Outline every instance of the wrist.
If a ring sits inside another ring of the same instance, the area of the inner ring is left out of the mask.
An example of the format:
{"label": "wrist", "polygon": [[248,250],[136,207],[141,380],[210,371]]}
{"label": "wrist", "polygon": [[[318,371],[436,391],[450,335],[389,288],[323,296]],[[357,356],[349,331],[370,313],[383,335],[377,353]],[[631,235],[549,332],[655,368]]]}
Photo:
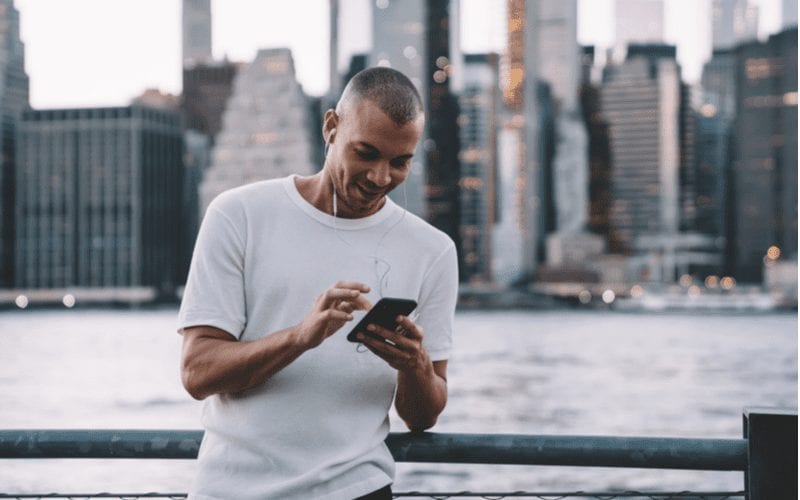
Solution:
{"label": "wrist", "polygon": [[436,376],[433,366],[433,364],[426,352],[422,350],[414,365],[400,371],[405,376],[418,381],[428,380]]}
{"label": "wrist", "polygon": [[303,352],[316,346],[311,345],[308,339],[309,337],[306,333],[306,331],[302,323],[299,324],[289,329],[288,336],[289,342],[292,348],[298,351]]}

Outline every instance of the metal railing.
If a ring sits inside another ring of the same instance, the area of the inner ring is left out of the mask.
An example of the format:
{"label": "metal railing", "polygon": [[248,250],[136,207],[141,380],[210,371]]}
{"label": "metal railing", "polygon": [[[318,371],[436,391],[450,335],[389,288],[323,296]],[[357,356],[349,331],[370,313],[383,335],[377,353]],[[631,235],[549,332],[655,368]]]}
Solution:
{"label": "metal railing", "polygon": [[[744,439],[661,438],[655,437],[579,436],[489,434],[393,433],[385,441],[397,462],[572,466],[723,471],[740,471],[744,473],[745,492],[602,492],[544,493],[522,492],[451,492],[429,493],[417,492],[395,493],[396,498],[426,496],[432,498],[467,497],[501,498],[507,497],[550,498],[578,497],[601,498],[635,497],[652,498],[727,498],[744,495],[751,500],[797,499],[797,412],[771,409],[749,409],[744,412]],[[140,459],[195,459],[204,432],[185,430],[0,430],[0,459],[89,459],[135,458]],[[56,496],[0,493],[0,498],[97,498],[98,495],[75,494]],[[161,498],[183,498],[183,493],[169,494],[113,494],[118,498],[157,496]]]}

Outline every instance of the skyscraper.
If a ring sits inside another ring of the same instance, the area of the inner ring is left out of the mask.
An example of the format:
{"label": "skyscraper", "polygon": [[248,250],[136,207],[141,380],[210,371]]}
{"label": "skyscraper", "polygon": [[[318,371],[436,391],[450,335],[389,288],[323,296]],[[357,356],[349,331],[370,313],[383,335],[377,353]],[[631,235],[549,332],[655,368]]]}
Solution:
{"label": "skyscraper", "polygon": [[15,175],[18,170],[15,166],[16,127],[22,113],[29,105],[29,83],[24,67],[24,46],[20,38],[20,24],[19,13],[14,6],[13,0],[0,0],[0,287],[7,287],[12,285],[14,278],[14,268]]}
{"label": "skyscraper", "polygon": [[553,143],[555,148],[552,164],[552,173],[545,192],[553,194],[553,214],[547,217],[547,264],[554,267],[581,267],[595,254],[602,251],[603,242],[586,232],[589,214],[589,184],[588,139],[580,108],[579,95],[582,57],[577,38],[577,0],[543,0],[527,3],[526,9],[531,9],[535,23],[531,28],[537,39],[535,46],[540,71],[538,76],[550,86],[555,106],[554,138]]}
{"label": "skyscraper", "polygon": [[459,70],[452,60],[451,30],[457,23],[449,0],[376,0],[373,9],[373,46],[370,65],[389,66],[406,74],[417,87],[423,99],[427,113],[426,131],[416,151],[411,171],[400,192],[394,195],[394,199],[450,236],[459,248],[459,196],[458,131],[457,127],[458,103],[450,88],[452,75]]}
{"label": "skyscraper", "polygon": [[736,67],[737,109],[734,130],[734,145],[730,187],[732,212],[728,243],[730,270],[736,279],[745,282],[761,282],[765,255],[770,247],[776,247],[784,258],[797,259],[798,176],[797,135],[797,27],[772,36],[764,43],[756,42],[740,46],[736,51]]}
{"label": "skyscraper", "polygon": [[464,69],[464,86],[460,99],[460,111],[459,122],[461,137],[461,178],[459,182],[461,193],[461,234],[462,250],[464,254],[461,275],[462,280],[473,283],[488,283],[492,281],[491,269],[493,226],[496,220],[497,144],[497,120],[500,101],[499,90],[499,63],[497,54],[466,54]]}
{"label": "skyscraper", "polygon": [[704,66],[701,80],[702,94],[698,120],[696,178],[696,206],[697,210],[696,227],[698,231],[724,240],[727,236],[726,225],[726,215],[728,211],[728,186],[731,155],[733,125],[736,113],[736,61],[735,48],[714,50],[712,57]]}
{"label": "skyscraper", "polygon": [[203,212],[214,197],[223,191],[243,184],[292,174],[309,175],[318,169],[315,153],[317,146],[314,136],[309,100],[296,78],[293,58],[288,48],[260,49],[255,59],[247,68],[241,71],[235,81],[233,93],[223,116],[223,127],[217,138],[210,167],[201,185],[201,203]]}
{"label": "skyscraper", "polygon": [[723,49],[730,48],[739,43],[756,39],[758,32],[758,8],[755,4],[751,4],[749,0],[714,0],[712,8],[712,44],[714,49]]}
{"label": "skyscraper", "polygon": [[[609,246],[609,214],[611,199],[611,165],[609,145],[609,126],[601,110],[600,95],[600,88],[592,83],[591,67],[593,63],[594,47],[584,47],[585,58],[583,82],[581,89],[581,109],[589,140],[588,150],[589,162],[589,212],[588,229],[602,238],[605,247]],[[619,249],[609,249],[615,251]]]}
{"label": "skyscraper", "polygon": [[233,90],[233,83],[238,73],[243,65],[228,61],[211,61],[183,67],[183,92],[181,100],[181,108],[183,112],[185,127],[206,134],[213,142],[222,128],[222,117]]}
{"label": "skyscraper", "polygon": [[548,198],[552,193],[547,138],[547,131],[552,120],[551,97],[549,86],[539,80],[539,42],[537,30],[532,28],[538,24],[538,3],[520,0],[509,0],[507,4],[508,46],[502,73],[502,88],[505,111],[498,144],[499,167],[498,171],[499,209],[493,265],[494,277],[503,284],[520,283],[532,280],[538,265],[543,261],[545,241],[552,204]]}
{"label": "skyscraper", "polygon": [[534,28],[538,34],[539,77],[550,85],[558,108],[568,111],[575,111],[579,110],[578,91],[580,80],[581,51],[577,39],[577,0],[540,0],[534,4],[537,8],[535,14],[536,24]]}
{"label": "skyscraper", "polygon": [[178,278],[179,218],[181,209],[182,137],[179,113],[134,105],[127,107],[26,111],[20,123],[17,161],[26,167],[17,175],[16,288],[102,287],[109,288],[146,287],[161,295],[173,296]]}
{"label": "skyscraper", "polygon": [[182,0],[182,33],[183,45],[182,58],[184,67],[191,66],[195,64],[211,62],[212,58],[212,39],[211,0]]}
{"label": "skyscraper", "polygon": [[675,47],[657,46],[631,46],[625,63],[609,68],[601,92],[602,109],[609,126],[612,163],[610,226],[611,248],[627,253],[632,251],[637,237],[650,234],[676,234],[679,229],[681,136],[681,93],[680,70],[675,59]]}

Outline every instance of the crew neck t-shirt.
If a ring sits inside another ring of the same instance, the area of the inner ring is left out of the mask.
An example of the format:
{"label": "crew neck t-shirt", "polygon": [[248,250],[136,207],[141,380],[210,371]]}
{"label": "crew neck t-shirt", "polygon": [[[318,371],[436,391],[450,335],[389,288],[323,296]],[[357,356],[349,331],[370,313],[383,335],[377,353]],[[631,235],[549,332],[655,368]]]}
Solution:
{"label": "crew neck t-shirt", "polygon": [[[359,281],[371,287],[368,298],[373,304],[382,297],[412,298],[419,304],[412,316],[424,331],[424,346],[433,361],[449,359],[458,280],[455,246],[449,237],[388,199],[377,213],[358,219],[336,218],[315,208],[299,194],[293,177],[258,182],[227,191],[213,201],[206,212],[198,237],[179,315],[178,329],[206,324],[224,330],[242,341],[252,341],[301,322],[319,295],[338,281]],[[394,398],[397,372],[367,349],[346,340],[347,333],[365,313],[356,310],[354,319],[314,349],[307,351],[260,386],[238,394],[212,395],[204,401],[202,419],[205,432],[198,458],[198,473],[189,498],[201,500],[226,499],[345,499],[358,497],[392,483],[395,464],[384,442],[389,430],[388,413]]]}

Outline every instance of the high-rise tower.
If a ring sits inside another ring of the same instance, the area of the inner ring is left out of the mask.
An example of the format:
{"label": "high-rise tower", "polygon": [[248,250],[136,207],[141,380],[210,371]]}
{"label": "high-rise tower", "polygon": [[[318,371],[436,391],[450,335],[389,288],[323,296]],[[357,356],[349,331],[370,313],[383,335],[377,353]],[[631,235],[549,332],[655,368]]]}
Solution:
{"label": "high-rise tower", "polygon": [[20,288],[117,288],[142,287],[172,298],[179,273],[178,260],[183,142],[178,112],[135,105],[125,107],[26,111],[19,125],[17,159],[26,167],[16,178],[17,194],[16,286]]}
{"label": "high-rise tower", "polygon": [[24,69],[24,46],[20,38],[20,24],[19,13],[15,7],[13,0],[0,0],[0,287],[11,286],[14,279],[14,270],[15,176],[16,172],[15,161],[16,129],[21,114],[29,105],[29,81]]}
{"label": "high-rise tower", "polygon": [[211,13],[211,0],[183,0],[182,21],[182,29],[183,47],[182,58],[184,67],[200,63],[206,63],[212,61],[212,36]]}
{"label": "high-rise tower", "polygon": [[730,187],[732,213],[728,233],[728,256],[729,270],[736,279],[743,282],[761,282],[765,259],[771,247],[775,247],[783,258],[797,259],[798,237],[798,195],[797,108],[798,104],[797,79],[797,27],[772,35],[767,42],[756,42],[740,46],[736,51],[736,72],[737,106],[735,122]]}
{"label": "high-rise tower", "polygon": [[235,81],[233,93],[223,116],[223,127],[217,138],[213,154],[211,168],[207,171],[201,186],[201,211],[203,212],[214,197],[223,191],[246,183],[293,174],[310,175],[316,171],[315,150],[311,127],[312,119],[309,100],[296,78],[293,58],[288,48],[260,49],[255,59],[247,68],[241,71]]}
{"label": "high-rise tower", "polygon": [[496,220],[497,192],[497,127],[498,107],[500,103],[498,54],[469,54],[465,55],[464,78],[464,88],[460,97],[461,169],[460,189],[461,193],[461,235],[464,257],[461,272],[462,280],[472,283],[488,283],[492,281],[491,269],[493,226]]}
{"label": "high-rise tower", "polygon": [[675,47],[657,46],[641,46],[634,50],[629,50],[627,60],[609,71],[601,92],[602,110],[608,122],[611,145],[612,167],[610,221],[610,242],[612,250],[629,254],[634,248],[637,237],[658,234],[677,234],[680,228],[680,213],[681,99],[680,70],[675,59]]}

